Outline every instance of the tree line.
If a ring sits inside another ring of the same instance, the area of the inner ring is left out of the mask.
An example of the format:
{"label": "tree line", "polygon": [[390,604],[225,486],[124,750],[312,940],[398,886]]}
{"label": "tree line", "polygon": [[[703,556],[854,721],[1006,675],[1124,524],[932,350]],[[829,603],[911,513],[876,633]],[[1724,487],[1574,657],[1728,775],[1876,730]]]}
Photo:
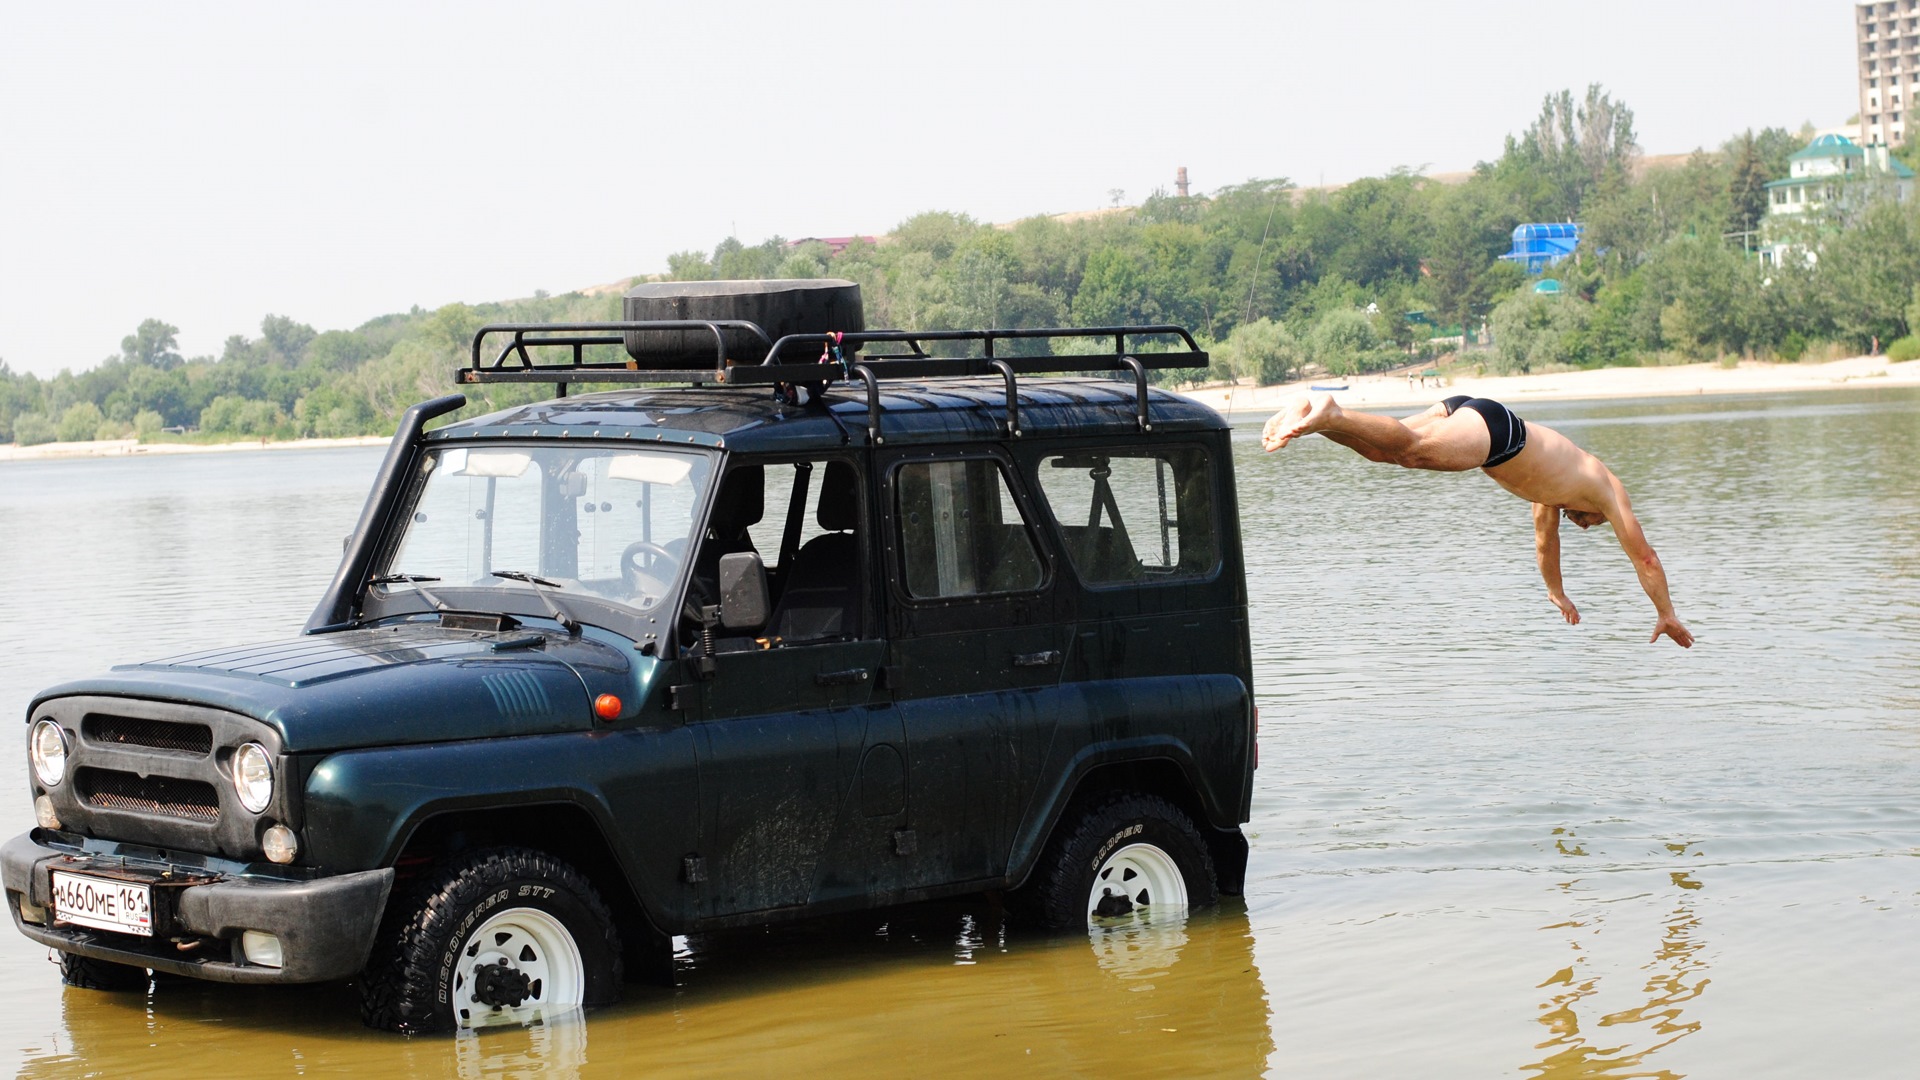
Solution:
{"label": "tree line", "polygon": [[[1766,181],[1788,175],[1788,157],[1809,141],[1811,131],[1749,130],[1666,168],[1644,167],[1630,108],[1596,86],[1547,96],[1536,119],[1461,182],[1439,182],[1406,168],[1329,190],[1302,190],[1285,178],[1254,179],[1188,198],[1158,190],[1135,207],[994,226],[953,211],[920,213],[882,237],[834,251],[821,242],[723,240],[711,251],[675,252],[662,279],[844,277],[862,284],[869,325],[928,329],[1174,323],[1190,328],[1214,356],[1214,369],[1182,377],[1286,382],[1314,369],[1336,377],[1422,362],[1458,344],[1492,341],[1465,359],[1499,372],[1741,356],[1791,360],[1821,348],[1856,350],[1903,340],[1920,320],[1920,206],[1889,198],[1848,200],[1800,223],[1794,257],[1766,266],[1750,250],[1767,210]],[[381,316],[355,329],[325,331],[269,314],[256,337],[230,336],[219,356],[181,357],[175,326],[149,318],[97,367],[44,379],[0,368],[0,441],[108,438],[193,427],[209,435],[277,438],[385,433],[412,401],[448,392],[450,370],[465,362],[473,330],[487,321],[582,321],[619,318],[619,297],[572,294]],[[1562,291],[1542,296],[1522,268],[1502,258],[1519,223],[1581,221],[1580,253],[1547,271]],[[470,413],[540,397],[548,387],[472,387]]]}

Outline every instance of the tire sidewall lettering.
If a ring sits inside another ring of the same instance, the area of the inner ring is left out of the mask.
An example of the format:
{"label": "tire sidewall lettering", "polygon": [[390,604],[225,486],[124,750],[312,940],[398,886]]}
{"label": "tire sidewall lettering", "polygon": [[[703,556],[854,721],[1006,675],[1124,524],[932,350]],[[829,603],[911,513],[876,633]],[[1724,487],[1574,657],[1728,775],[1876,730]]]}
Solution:
{"label": "tire sidewall lettering", "polygon": [[[556,890],[550,887],[532,884],[520,884],[494,888],[484,897],[468,909],[449,935],[446,949],[437,974],[435,990],[436,1003],[441,1006],[450,1006],[453,978],[465,945],[476,927],[498,908],[516,898],[541,900],[553,896]],[[549,905],[537,905],[542,908],[551,911]]]}
{"label": "tire sidewall lettering", "polygon": [[1115,849],[1128,840],[1144,833],[1147,824],[1140,822],[1135,822],[1119,830],[1109,837],[1097,850],[1090,863],[1089,869],[1091,873],[1097,874],[1100,868]]}

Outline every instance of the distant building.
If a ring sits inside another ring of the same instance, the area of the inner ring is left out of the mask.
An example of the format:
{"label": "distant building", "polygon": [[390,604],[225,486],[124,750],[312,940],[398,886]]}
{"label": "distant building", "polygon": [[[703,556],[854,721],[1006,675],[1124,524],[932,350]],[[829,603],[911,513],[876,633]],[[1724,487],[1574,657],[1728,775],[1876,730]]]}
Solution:
{"label": "distant building", "polygon": [[1823,135],[1789,158],[1790,176],[1767,183],[1769,218],[1802,214],[1816,210],[1837,199],[1859,198],[1853,192],[1869,193],[1864,181],[1889,185],[1883,190],[1901,202],[1911,197],[1915,178],[1915,172],[1893,157],[1885,143],[1861,147],[1842,135]]}
{"label": "distant building", "polygon": [[877,236],[843,236],[841,237],[807,237],[789,241],[786,246],[790,249],[796,249],[805,244],[817,242],[827,246],[829,255],[836,256],[843,252],[856,241],[863,242],[870,245],[877,243]]}
{"label": "distant building", "polygon": [[1512,249],[1500,258],[1522,265],[1529,274],[1536,274],[1572,254],[1579,242],[1584,227],[1576,223],[1530,223],[1517,226],[1512,232]]}
{"label": "distant building", "polygon": [[1859,141],[1868,144],[1905,145],[1911,101],[1920,93],[1920,0],[1880,0],[1856,4],[1856,28],[1859,81]]}
{"label": "distant building", "polygon": [[1760,251],[1763,260],[1777,265],[1791,249],[1808,239],[1804,234],[1796,237],[1786,226],[1830,205],[1849,206],[1873,198],[1888,197],[1901,201],[1912,199],[1916,173],[1894,157],[1885,143],[1861,147],[1842,135],[1824,134],[1789,158],[1789,177],[1767,182],[1768,216],[1764,231],[1768,240]]}

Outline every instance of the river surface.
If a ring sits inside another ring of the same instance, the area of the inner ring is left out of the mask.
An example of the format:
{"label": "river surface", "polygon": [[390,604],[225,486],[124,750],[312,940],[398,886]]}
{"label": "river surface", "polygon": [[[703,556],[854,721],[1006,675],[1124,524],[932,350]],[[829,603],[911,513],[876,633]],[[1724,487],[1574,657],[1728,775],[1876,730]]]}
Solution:
{"label": "river surface", "polygon": [[[684,941],[677,990],[630,987],[624,1004],[523,1029],[413,1040],[363,1030],[351,986],[255,990],[171,980],[131,997],[63,988],[44,951],[0,925],[0,1056],[25,1076],[680,1074],[1424,1077],[1914,1077],[1920,1014],[1920,391],[1863,392],[1519,406],[1606,459],[1626,483],[1697,645],[1647,644],[1654,616],[1608,529],[1562,531],[1567,586],[1585,621],[1567,627],[1547,602],[1533,565],[1528,509],[1479,474],[1429,475],[1369,464],[1320,438],[1262,455],[1254,424],[1235,430],[1253,606],[1261,746],[1246,897],[1151,932],[1060,940],[1009,927],[983,899]],[[0,464],[0,716],[19,717],[36,689],[121,662],[295,634],[336,564],[380,456],[378,449]],[[20,735],[0,749],[0,835],[31,826]]]}

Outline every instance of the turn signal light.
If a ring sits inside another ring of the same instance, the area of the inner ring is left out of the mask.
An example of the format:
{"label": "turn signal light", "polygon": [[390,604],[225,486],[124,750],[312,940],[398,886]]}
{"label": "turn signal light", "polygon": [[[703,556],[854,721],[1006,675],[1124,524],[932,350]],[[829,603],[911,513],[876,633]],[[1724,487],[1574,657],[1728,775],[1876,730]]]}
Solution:
{"label": "turn signal light", "polygon": [[596,698],[594,705],[594,710],[597,716],[604,721],[612,721],[620,716],[623,706],[621,699],[611,694],[603,694]]}

